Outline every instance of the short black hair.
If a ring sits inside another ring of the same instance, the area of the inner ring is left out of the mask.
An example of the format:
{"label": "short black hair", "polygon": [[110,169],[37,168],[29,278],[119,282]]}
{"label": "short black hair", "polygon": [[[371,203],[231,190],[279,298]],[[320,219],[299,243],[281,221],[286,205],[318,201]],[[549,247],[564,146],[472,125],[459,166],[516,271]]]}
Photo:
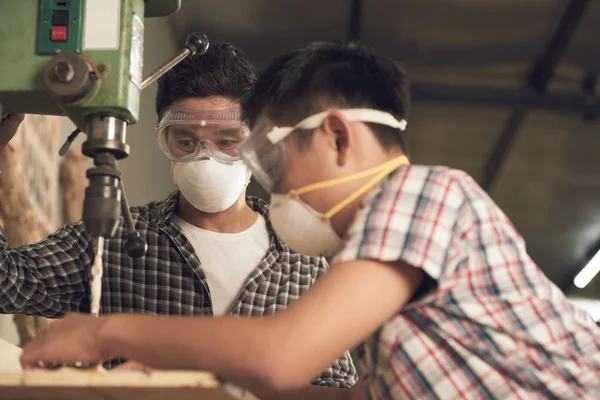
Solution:
{"label": "short black hair", "polygon": [[[358,44],[348,44],[333,42],[316,42],[284,54],[274,59],[271,63],[260,75],[250,94],[242,100],[242,109],[247,123],[252,128],[259,118],[264,115],[279,125],[292,126],[311,115],[332,107],[347,108],[372,108],[390,113],[398,120],[407,118],[410,100],[409,95],[409,83],[406,74],[393,62]],[[383,147],[398,145],[406,152],[404,137],[399,130],[378,124],[367,125],[374,131]],[[312,135],[304,133],[298,137],[309,141]]]}
{"label": "short black hair", "polygon": [[237,101],[249,92],[256,79],[256,71],[245,53],[231,43],[225,42],[217,42],[210,45],[208,51],[202,55],[195,55],[187,58],[182,61],[158,80],[158,89],[156,97],[156,111],[159,118],[165,109],[178,100],[188,98],[203,98],[213,96],[222,96]]}

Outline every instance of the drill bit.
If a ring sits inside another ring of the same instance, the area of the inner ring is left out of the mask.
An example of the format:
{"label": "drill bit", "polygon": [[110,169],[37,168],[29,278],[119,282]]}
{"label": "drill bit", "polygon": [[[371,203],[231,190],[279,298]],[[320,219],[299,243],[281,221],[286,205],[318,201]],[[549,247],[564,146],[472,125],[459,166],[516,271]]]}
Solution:
{"label": "drill bit", "polygon": [[[94,241],[95,253],[91,271],[92,279],[90,286],[91,298],[90,310],[92,315],[99,318],[100,311],[102,286],[103,268],[103,264],[102,260],[104,247],[104,236],[99,236]],[[76,362],[69,365],[71,367],[79,369],[87,369],[95,367],[91,364],[86,362]],[[95,366],[96,370],[100,372],[105,371],[101,363],[100,365]]]}
{"label": "drill bit", "polygon": [[[90,301],[90,311],[93,316],[98,317],[100,313],[101,295],[102,287],[103,265],[102,261],[104,246],[104,236],[100,236],[94,239],[95,253],[92,268],[91,270],[92,278],[90,285],[91,298]],[[106,371],[101,364],[97,365],[92,364],[92,363],[79,361],[65,364],[46,362],[41,361],[37,363],[37,368],[52,369],[57,369],[65,366],[77,369],[86,369],[95,368],[100,372]]]}
{"label": "drill bit", "polygon": [[102,261],[104,246],[104,237],[100,236],[95,239],[95,254],[91,271],[92,279],[90,288],[91,294],[91,301],[90,310],[92,315],[98,317],[100,313],[101,295],[102,287],[103,265]]}

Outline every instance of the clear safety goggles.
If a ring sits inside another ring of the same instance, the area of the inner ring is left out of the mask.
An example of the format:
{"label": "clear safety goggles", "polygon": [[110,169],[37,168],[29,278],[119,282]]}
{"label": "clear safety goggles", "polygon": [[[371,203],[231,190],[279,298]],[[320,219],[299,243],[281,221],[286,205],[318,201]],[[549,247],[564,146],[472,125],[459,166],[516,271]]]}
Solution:
{"label": "clear safety goggles", "polygon": [[218,161],[226,163],[240,160],[240,157],[236,151],[236,147],[249,136],[249,130],[246,125],[242,123],[240,110],[235,109],[212,111],[191,111],[176,107],[168,107],[156,127],[157,139],[159,148],[164,155],[172,161],[181,162],[189,162],[208,157],[212,157]]}
{"label": "clear safety goggles", "polygon": [[[266,190],[271,191],[282,179],[289,162],[289,155],[286,143],[284,139],[296,130],[313,130],[319,128],[330,114],[330,110],[315,114],[301,121],[293,127],[277,127],[266,119],[258,123],[248,138],[237,147],[237,152],[248,166],[254,177]],[[406,128],[407,123],[404,119],[399,121],[389,113],[373,109],[345,109],[339,110],[349,121],[356,122],[376,123],[398,129],[403,132]]]}

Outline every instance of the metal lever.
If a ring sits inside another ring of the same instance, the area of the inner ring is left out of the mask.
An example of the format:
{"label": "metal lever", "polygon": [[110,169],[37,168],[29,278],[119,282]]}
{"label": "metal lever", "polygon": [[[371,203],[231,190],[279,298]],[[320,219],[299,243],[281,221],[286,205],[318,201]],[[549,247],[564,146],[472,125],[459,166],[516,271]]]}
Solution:
{"label": "metal lever", "polygon": [[125,246],[125,251],[127,255],[133,258],[139,258],[145,255],[148,247],[147,243],[135,229],[135,226],[132,217],[128,201],[125,192],[124,186],[121,180],[120,185],[122,194],[121,201],[121,207],[124,220],[124,224],[126,229],[125,238],[126,239]]}
{"label": "metal lever", "polygon": [[206,53],[209,47],[209,41],[205,34],[193,33],[187,37],[185,45],[178,55],[163,64],[147,77],[143,81],[141,85],[142,90],[154,82],[180,62],[187,57],[197,54],[201,55]]}
{"label": "metal lever", "polygon": [[81,131],[78,127],[70,134],[63,145],[60,149],[59,152],[59,156],[63,157],[64,156],[65,156],[69,149],[71,145]]}

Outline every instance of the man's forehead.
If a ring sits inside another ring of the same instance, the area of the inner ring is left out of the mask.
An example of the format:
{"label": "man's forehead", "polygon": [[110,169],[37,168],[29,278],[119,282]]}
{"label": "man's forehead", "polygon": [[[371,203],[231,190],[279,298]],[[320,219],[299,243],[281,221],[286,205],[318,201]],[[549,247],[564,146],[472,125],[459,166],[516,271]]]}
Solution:
{"label": "man's forehead", "polygon": [[190,112],[203,112],[234,111],[240,111],[240,103],[234,100],[220,96],[212,96],[204,98],[185,98],[176,100],[172,105],[174,106]]}

